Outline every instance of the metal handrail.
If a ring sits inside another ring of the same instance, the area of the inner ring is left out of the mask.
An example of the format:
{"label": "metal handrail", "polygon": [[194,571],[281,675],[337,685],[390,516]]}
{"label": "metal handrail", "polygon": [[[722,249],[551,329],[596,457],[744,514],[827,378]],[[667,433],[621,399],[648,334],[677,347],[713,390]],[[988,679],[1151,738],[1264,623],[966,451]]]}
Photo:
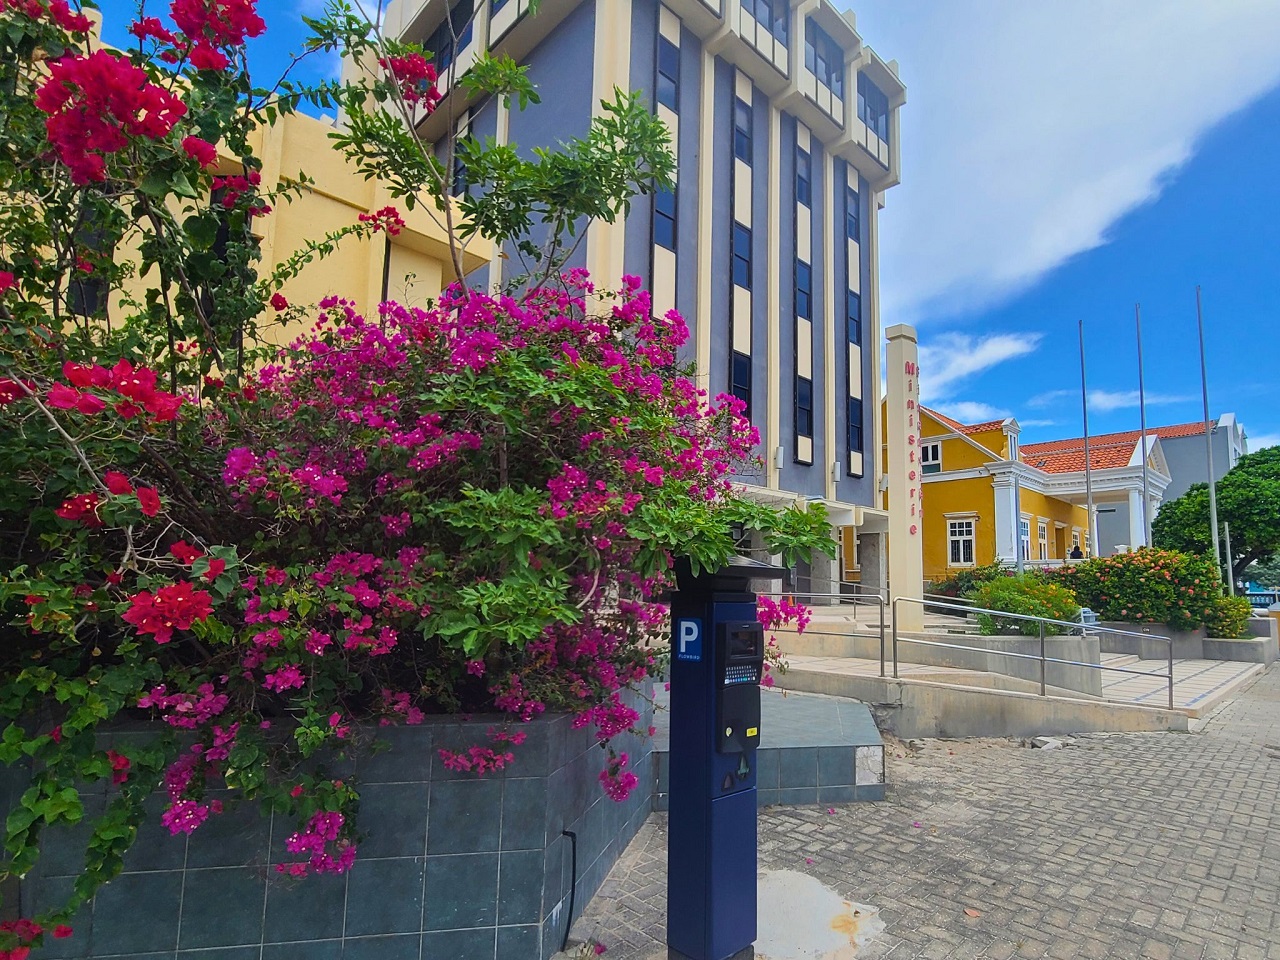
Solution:
{"label": "metal handrail", "polygon": [[[1174,709],[1174,671],[1173,642],[1170,637],[1108,628],[1104,631],[1111,634],[1164,641],[1168,646],[1167,673],[1155,673],[1047,657],[1045,625],[1049,624],[1078,629],[1083,625],[1079,622],[1066,621],[944,602],[924,600],[920,598],[899,596],[891,600],[891,625],[893,678],[899,678],[897,645],[898,641],[991,654],[991,649],[898,636],[898,603],[903,602],[919,604],[923,607],[943,606],[969,613],[986,614],[991,616],[1038,623],[1040,656],[1009,651],[995,651],[1001,656],[1040,661],[1040,696],[1047,696],[1046,671],[1049,662],[1101,670],[1167,679],[1168,709]],[[881,676],[885,676],[885,663],[882,645]]]}
{"label": "metal handrail", "polygon": [[860,594],[800,592],[794,591],[780,591],[778,592],[759,592],[756,596],[779,597],[813,597],[835,598],[855,606],[860,605],[869,606],[873,599],[878,609],[878,627],[880,646],[881,676],[884,677],[884,666],[886,653],[887,629],[886,609],[889,601],[885,594],[869,591]]}

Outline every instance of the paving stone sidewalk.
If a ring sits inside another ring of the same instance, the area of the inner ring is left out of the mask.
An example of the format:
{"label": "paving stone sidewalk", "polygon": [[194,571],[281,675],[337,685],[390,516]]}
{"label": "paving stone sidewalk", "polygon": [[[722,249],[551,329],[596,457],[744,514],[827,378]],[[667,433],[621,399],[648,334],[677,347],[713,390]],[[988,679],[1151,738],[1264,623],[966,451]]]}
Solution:
{"label": "paving stone sidewalk", "polygon": [[[852,900],[878,907],[888,928],[857,956],[871,958],[1228,958],[1280,960],[1280,669],[1279,664],[1218,711],[1198,733],[1087,735],[1058,750],[1033,750],[1005,741],[930,741],[920,751],[889,750],[888,800],[835,807],[766,808],[759,819],[761,868],[803,870]],[[574,937],[594,936],[608,948],[608,960],[650,960],[664,955],[666,815],[652,816],[574,929]]]}

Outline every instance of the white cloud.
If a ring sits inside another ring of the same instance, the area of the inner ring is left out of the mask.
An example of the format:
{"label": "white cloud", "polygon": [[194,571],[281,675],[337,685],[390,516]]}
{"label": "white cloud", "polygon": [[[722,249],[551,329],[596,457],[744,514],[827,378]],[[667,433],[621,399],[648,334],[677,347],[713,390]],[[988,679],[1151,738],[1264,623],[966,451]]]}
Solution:
{"label": "white cloud", "polygon": [[964,380],[1001,363],[1027,355],[1036,350],[1042,337],[1039,333],[1021,333],[1015,332],[976,337],[964,334],[948,333],[931,338],[919,345],[919,360],[921,372],[921,392],[926,402],[937,402],[952,395],[956,386]]}
{"label": "white cloud", "polygon": [[939,408],[941,412],[963,423],[977,423],[1006,418],[1012,414],[1008,411],[983,402],[973,401],[947,401],[940,404]]}
{"label": "white cloud", "polygon": [[[1135,390],[1114,391],[1103,389],[1093,389],[1088,392],[1090,412],[1107,413],[1139,406],[1139,392]],[[1079,391],[1069,390],[1053,390],[1031,397],[1027,402],[1027,407],[1038,408],[1055,407],[1061,405],[1078,405],[1080,396]],[[1195,398],[1191,396],[1155,393],[1148,393],[1145,398],[1147,407],[1187,402]]]}
{"label": "white cloud", "polygon": [[1249,434],[1247,440],[1247,445],[1250,452],[1255,452],[1267,447],[1280,446],[1280,434],[1272,433],[1270,434],[1259,434],[1257,435]]}
{"label": "white cloud", "polygon": [[902,113],[902,184],[889,191],[881,223],[882,313],[887,322],[911,322],[995,302],[1015,294],[1070,257],[1105,242],[1108,229],[1125,213],[1159,195],[1165,181],[1194,152],[1196,140],[1217,122],[1280,83],[1280,60],[1274,53],[1280,30],[1280,4],[1270,0],[1041,0],[845,0],[856,14],[859,32],[882,56],[899,60],[909,99]]}
{"label": "white cloud", "polygon": [[1057,426],[1059,422],[1049,419],[1026,419],[1018,418],[1018,422],[1021,427],[1028,428],[1041,428]]}

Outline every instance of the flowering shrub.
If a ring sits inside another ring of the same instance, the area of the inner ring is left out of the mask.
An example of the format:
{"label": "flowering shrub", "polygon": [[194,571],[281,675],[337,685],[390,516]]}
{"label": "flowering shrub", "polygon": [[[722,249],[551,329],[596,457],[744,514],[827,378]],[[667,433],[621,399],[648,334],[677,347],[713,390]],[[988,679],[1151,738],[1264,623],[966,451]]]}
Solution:
{"label": "flowering shrub", "polygon": [[[276,288],[347,234],[397,233],[405,224],[390,206],[308,246],[259,280],[253,221],[276,202],[248,145],[251,129],[301,100],[437,107],[430,66],[413,46],[376,41],[384,72],[355,86],[246,94],[242,43],[264,29],[251,0],[173,0],[173,25],[142,17],[131,28],[140,48],[126,55],[87,49],[84,16],[59,0],[0,3],[0,92],[7,115],[0,168],[8,203],[0,207],[0,524],[2,631],[0,762],[31,764],[30,786],[6,821],[6,875],[22,876],[36,863],[43,828],[82,820],[81,783],[109,781],[109,803],[90,834],[84,870],[62,910],[0,926],[0,958],[24,956],[118,871],[154,793],[167,799],[160,820],[173,835],[190,834],[224,811],[214,788],[298,818],[279,869],[292,875],[348,870],[359,850],[358,783],[326,774],[326,759],[366,749],[379,726],[422,723],[429,713],[503,713],[482,743],[439,753],[447,767],[480,775],[520,762],[521,726],[548,710],[567,711],[603,745],[601,789],[625,797],[639,779],[608,741],[637,724],[624,693],[658,670],[668,615],[658,600],[675,556],[697,567],[723,564],[734,551],[733,526],[753,528],[789,560],[815,547],[834,553],[821,507],[777,512],[754,503],[732,484],[759,439],[732,397],[707,398],[675,358],[688,333],[679,315],[653,318],[650,299],[630,277],[617,295],[598,294],[585,274],[558,271],[567,249],[551,241],[536,280],[490,296],[456,285],[424,307],[387,303],[369,319],[338,298],[322,304],[314,331],[280,351],[257,339],[257,317],[266,310],[301,313]],[[572,155],[493,164],[474,146],[464,157],[477,182],[502,180],[505,200],[466,202],[485,237],[519,239],[538,210],[565,230],[587,216],[618,216],[631,192],[666,183],[665,132],[638,100],[622,98]],[[370,172],[413,147],[403,128],[358,111],[342,142]],[[316,21],[311,51],[371,43],[367,23]],[[532,98],[515,65],[478,62],[468,83]],[[423,154],[420,181],[396,180],[407,204],[448,191],[435,158]],[[113,255],[126,238],[140,249],[145,294],[125,297],[131,266]],[[113,744],[112,723],[151,719],[153,740]],[[85,277],[116,301],[85,309]],[[805,616],[786,604],[761,611],[766,623]],[[219,150],[238,159],[236,172],[219,166]]]}
{"label": "flowering shrub", "polygon": [[1235,596],[1230,597],[1222,596],[1214,600],[1204,622],[1207,637],[1224,639],[1239,639],[1250,636],[1247,626],[1252,610],[1249,600],[1245,597]]}
{"label": "flowering shrub", "polygon": [[[1000,576],[979,586],[971,595],[975,606],[1022,615],[1071,622],[1079,617],[1079,605],[1071,591],[1059,583],[1047,582],[1037,574]],[[1040,623],[979,613],[977,618],[981,632],[986,635],[1015,632],[1027,635],[1039,635]],[[1068,632],[1070,628],[1056,624],[1045,624],[1046,635],[1058,635]]]}
{"label": "flowering shrub", "polygon": [[1211,560],[1198,556],[1166,550],[1144,548],[1130,553],[1094,558],[1065,568],[1056,574],[1075,594],[1082,605],[1096,611],[1102,620],[1168,624],[1173,630],[1190,630],[1205,624],[1222,593],[1220,578]]}

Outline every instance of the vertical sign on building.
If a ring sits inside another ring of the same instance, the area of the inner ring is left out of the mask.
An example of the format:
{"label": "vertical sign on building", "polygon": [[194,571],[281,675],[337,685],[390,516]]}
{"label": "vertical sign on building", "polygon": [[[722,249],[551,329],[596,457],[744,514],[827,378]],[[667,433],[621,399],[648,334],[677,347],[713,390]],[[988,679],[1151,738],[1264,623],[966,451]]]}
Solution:
{"label": "vertical sign on building", "polygon": [[[890,591],[892,597],[923,598],[923,568],[922,555],[923,519],[920,453],[919,368],[917,337],[914,327],[900,324],[885,329],[888,342],[886,364],[886,440],[888,460],[889,526],[888,546]],[[901,603],[897,605],[898,629],[918,632],[923,626],[923,607],[916,603]]]}

